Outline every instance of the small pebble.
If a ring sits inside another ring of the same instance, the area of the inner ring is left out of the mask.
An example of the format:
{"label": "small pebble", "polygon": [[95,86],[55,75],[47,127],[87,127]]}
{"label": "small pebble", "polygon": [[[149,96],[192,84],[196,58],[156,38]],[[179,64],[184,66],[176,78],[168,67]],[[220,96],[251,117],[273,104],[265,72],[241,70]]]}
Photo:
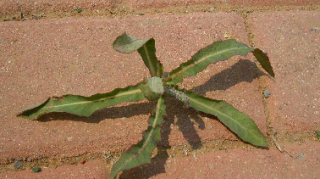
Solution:
{"label": "small pebble", "polygon": [[262,53],[267,54],[267,51],[265,50],[262,51],[264,52]]}
{"label": "small pebble", "polygon": [[14,169],[19,169],[21,166],[22,165],[20,161],[16,161],[14,164]]}
{"label": "small pebble", "polygon": [[311,29],[312,32],[316,32],[316,29]]}
{"label": "small pebble", "polygon": [[144,13],[140,12],[139,15],[144,15]]}
{"label": "small pebble", "polygon": [[264,90],[264,92],[263,92],[265,97],[268,98],[270,95],[270,91],[268,90]]}
{"label": "small pebble", "polygon": [[300,159],[304,157],[305,155],[305,153],[303,153],[299,155],[295,158],[297,159]]}
{"label": "small pebble", "polygon": [[215,9],[215,7],[211,7],[211,9],[209,10],[214,11]]}
{"label": "small pebble", "polygon": [[32,168],[32,171],[35,172],[40,172],[41,170],[41,168],[40,167],[39,167]]}

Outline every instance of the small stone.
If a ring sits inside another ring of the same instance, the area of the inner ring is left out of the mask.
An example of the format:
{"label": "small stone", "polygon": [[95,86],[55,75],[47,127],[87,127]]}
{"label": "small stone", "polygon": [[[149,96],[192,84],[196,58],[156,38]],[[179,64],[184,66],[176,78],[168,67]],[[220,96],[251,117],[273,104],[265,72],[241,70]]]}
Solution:
{"label": "small stone", "polygon": [[41,170],[41,168],[40,167],[39,167],[32,168],[32,171],[35,172],[40,172]]}
{"label": "small stone", "polygon": [[27,160],[28,162],[32,162],[34,160],[32,158],[28,158]]}
{"label": "small stone", "polygon": [[305,153],[303,153],[299,155],[295,158],[297,159],[300,159],[304,157],[305,155]]}
{"label": "small stone", "polygon": [[263,92],[265,97],[268,98],[270,95],[270,91],[268,90],[264,90],[264,92]]}
{"label": "small stone", "polygon": [[311,29],[312,32],[316,32],[316,29]]}
{"label": "small stone", "polygon": [[262,51],[264,52],[262,53],[267,54],[267,51],[265,50]]}
{"label": "small stone", "polygon": [[211,9],[209,10],[214,11],[215,9],[215,7],[211,7]]}
{"label": "small stone", "polygon": [[22,165],[20,161],[16,161],[14,164],[14,169],[19,169],[21,166]]}
{"label": "small stone", "polygon": [[72,141],[73,137],[71,136],[69,137],[67,137],[67,139],[68,141]]}
{"label": "small stone", "polygon": [[80,164],[84,164],[86,162],[84,160],[80,160],[79,162]]}
{"label": "small stone", "polygon": [[77,12],[80,13],[82,12],[82,9],[81,8],[77,8]]}

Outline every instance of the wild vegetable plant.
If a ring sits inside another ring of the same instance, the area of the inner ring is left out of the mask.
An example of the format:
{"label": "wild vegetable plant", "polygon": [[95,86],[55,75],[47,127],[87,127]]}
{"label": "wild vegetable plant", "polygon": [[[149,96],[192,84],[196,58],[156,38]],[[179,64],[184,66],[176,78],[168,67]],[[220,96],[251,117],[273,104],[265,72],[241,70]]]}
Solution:
{"label": "wild vegetable plant", "polygon": [[135,102],[140,101],[146,98],[150,101],[155,102],[155,106],[151,113],[148,121],[149,125],[148,129],[143,133],[143,138],[138,144],[134,145],[127,151],[122,153],[121,157],[114,165],[111,172],[111,178],[115,177],[119,171],[125,170],[151,162],[151,154],[161,137],[160,129],[163,119],[166,114],[165,109],[165,95],[169,95],[174,97],[183,103],[186,107],[190,107],[203,112],[214,115],[226,126],[244,141],[256,146],[268,147],[268,142],[253,120],[247,115],[238,111],[236,108],[224,101],[211,99],[180,88],[176,84],[182,82],[184,77],[193,76],[205,69],[210,64],[225,60],[235,55],[240,55],[245,56],[251,51],[265,70],[274,78],[274,72],[267,56],[258,48],[254,49],[247,46],[246,44],[240,43],[233,39],[224,41],[215,42],[199,51],[188,61],[182,64],[177,68],[170,72],[168,77],[162,79],[163,67],[156,56],[155,41],[153,38],[141,39],[125,34],[116,38],[113,44],[113,48],[122,53],[130,53],[137,50],[141,56],[152,77],[148,78],[134,86],[129,86],[125,88],[118,88],[108,93],[98,94],[88,97],[73,95],[65,95],[61,97],[50,97],[44,102],[24,109],[17,115],[30,119],[36,119],[47,113],[54,112],[65,112],[82,116],[89,116],[95,111],[124,102]]}

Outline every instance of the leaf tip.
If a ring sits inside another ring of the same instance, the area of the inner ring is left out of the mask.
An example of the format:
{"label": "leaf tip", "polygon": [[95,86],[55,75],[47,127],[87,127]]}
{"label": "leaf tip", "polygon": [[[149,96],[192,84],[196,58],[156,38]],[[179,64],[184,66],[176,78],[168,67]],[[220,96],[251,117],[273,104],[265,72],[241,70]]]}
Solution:
{"label": "leaf tip", "polygon": [[266,53],[265,53],[261,50],[259,48],[255,48],[252,52],[253,54],[256,58],[263,68],[265,70],[269,73],[268,74],[274,78],[275,78],[275,75],[269,59],[269,58]]}

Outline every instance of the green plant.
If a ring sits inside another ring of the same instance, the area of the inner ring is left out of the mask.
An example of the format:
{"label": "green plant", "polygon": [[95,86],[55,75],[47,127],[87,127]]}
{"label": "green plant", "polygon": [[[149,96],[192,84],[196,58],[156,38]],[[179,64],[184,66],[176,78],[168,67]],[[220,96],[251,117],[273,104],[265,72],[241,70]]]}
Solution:
{"label": "green plant", "polygon": [[225,60],[235,55],[240,55],[244,56],[251,52],[255,56],[262,66],[270,75],[274,77],[273,71],[267,55],[263,53],[260,49],[253,49],[242,43],[240,43],[235,40],[230,40],[215,42],[199,51],[188,61],[169,73],[168,77],[162,79],[163,67],[159,60],[158,62],[156,55],[155,42],[154,38],[141,39],[125,34],[116,38],[113,44],[114,49],[123,53],[130,53],[137,50],[150,71],[151,77],[136,85],[123,88],[118,88],[108,93],[102,94],[98,94],[88,97],[73,95],[65,95],[61,97],[50,97],[44,102],[24,109],[17,115],[31,119],[36,119],[47,113],[54,112],[66,112],[77,115],[84,116],[89,116],[95,111],[124,102],[136,102],[145,99],[157,102],[151,113],[149,120],[149,127],[143,134],[143,139],[138,143],[122,154],[120,159],[114,165],[111,172],[111,178],[115,177],[119,171],[128,169],[150,162],[151,153],[155,149],[157,141],[161,140],[160,128],[164,115],[166,115],[164,102],[166,94],[173,96],[183,103],[186,107],[190,107],[203,112],[217,116],[220,121],[243,140],[254,145],[266,147],[268,143],[265,137],[251,118],[247,115],[240,112],[231,105],[224,101],[211,99],[204,97],[180,88],[176,84],[183,81],[183,78],[195,75],[207,67],[209,64]]}

